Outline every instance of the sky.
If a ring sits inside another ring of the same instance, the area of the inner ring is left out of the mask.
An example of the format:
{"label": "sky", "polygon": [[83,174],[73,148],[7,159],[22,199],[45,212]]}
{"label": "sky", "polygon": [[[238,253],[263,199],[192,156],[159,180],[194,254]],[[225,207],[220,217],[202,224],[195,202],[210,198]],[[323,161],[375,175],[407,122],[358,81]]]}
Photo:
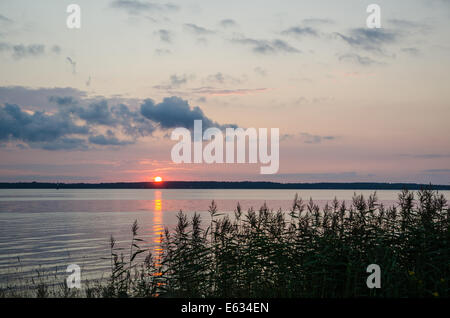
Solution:
{"label": "sky", "polygon": [[[1,0],[0,5],[0,182],[34,181],[49,182],[89,182],[150,181],[159,174],[165,180],[243,180],[291,182],[407,182],[450,184],[450,1],[446,0],[346,1],[325,0],[307,1],[274,0],[218,1],[214,0],[152,1],[137,0],[51,1]],[[280,160],[278,174],[260,175],[260,164],[175,164],[171,158],[171,149],[177,143],[169,138],[176,127],[192,127],[194,119],[202,119],[206,127],[280,128]],[[366,24],[368,4],[377,3],[381,10],[381,28],[369,29]],[[67,6],[74,3],[81,7],[81,29],[67,28]]]}

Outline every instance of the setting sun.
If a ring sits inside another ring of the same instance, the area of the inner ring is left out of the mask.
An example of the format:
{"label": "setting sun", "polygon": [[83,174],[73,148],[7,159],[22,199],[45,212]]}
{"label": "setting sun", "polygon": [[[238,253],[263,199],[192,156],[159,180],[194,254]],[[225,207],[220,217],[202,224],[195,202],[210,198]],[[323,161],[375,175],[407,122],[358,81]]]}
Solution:
{"label": "setting sun", "polygon": [[159,176],[158,176],[154,178],[154,182],[158,183],[161,182],[162,182],[162,178]]}

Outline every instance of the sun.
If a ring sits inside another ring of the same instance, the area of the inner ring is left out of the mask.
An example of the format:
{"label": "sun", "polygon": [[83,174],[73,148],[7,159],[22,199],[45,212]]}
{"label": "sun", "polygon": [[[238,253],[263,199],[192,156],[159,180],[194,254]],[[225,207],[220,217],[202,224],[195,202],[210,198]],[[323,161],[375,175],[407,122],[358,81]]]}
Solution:
{"label": "sun", "polygon": [[157,183],[159,183],[163,181],[162,178],[163,177],[157,176],[154,178],[154,182]]}

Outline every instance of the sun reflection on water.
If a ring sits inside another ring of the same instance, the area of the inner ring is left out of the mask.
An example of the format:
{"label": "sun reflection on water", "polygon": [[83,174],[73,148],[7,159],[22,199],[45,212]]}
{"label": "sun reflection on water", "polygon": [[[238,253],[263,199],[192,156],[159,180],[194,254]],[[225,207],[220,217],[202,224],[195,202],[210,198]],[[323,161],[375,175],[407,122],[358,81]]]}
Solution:
{"label": "sun reflection on water", "polygon": [[153,228],[153,241],[154,245],[153,252],[154,250],[155,261],[157,266],[161,266],[161,259],[163,250],[161,246],[162,240],[162,235],[164,235],[163,215],[162,206],[162,192],[157,189],[154,193],[154,205]]}

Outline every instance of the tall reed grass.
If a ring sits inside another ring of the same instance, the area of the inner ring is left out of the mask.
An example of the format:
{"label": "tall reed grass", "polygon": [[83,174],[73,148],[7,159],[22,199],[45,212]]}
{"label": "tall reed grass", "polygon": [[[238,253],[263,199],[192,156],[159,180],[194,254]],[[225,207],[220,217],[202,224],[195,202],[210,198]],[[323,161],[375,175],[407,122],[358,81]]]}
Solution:
{"label": "tall reed grass", "polygon": [[[172,232],[167,229],[161,239],[162,254],[155,255],[140,247],[142,241],[138,236],[138,224],[134,223],[132,229],[132,241],[128,251],[116,246],[114,238],[110,239],[111,257],[111,272],[107,282],[86,289],[84,297],[325,297],[449,297],[450,253],[449,208],[443,195],[428,188],[415,193],[404,190],[398,196],[398,204],[389,208],[377,202],[376,192],[367,198],[355,194],[350,204],[336,200],[321,208],[311,200],[305,202],[296,196],[289,211],[271,210],[265,204],[258,210],[250,209],[244,213],[238,203],[233,215],[219,213],[214,200],[209,208],[210,222],[203,224],[200,215],[196,213],[190,220],[181,210],[177,216],[179,222]],[[369,289],[366,284],[367,275],[366,269],[369,264],[378,264],[381,269],[381,288]],[[137,262],[137,256],[144,253],[146,259]]]}

